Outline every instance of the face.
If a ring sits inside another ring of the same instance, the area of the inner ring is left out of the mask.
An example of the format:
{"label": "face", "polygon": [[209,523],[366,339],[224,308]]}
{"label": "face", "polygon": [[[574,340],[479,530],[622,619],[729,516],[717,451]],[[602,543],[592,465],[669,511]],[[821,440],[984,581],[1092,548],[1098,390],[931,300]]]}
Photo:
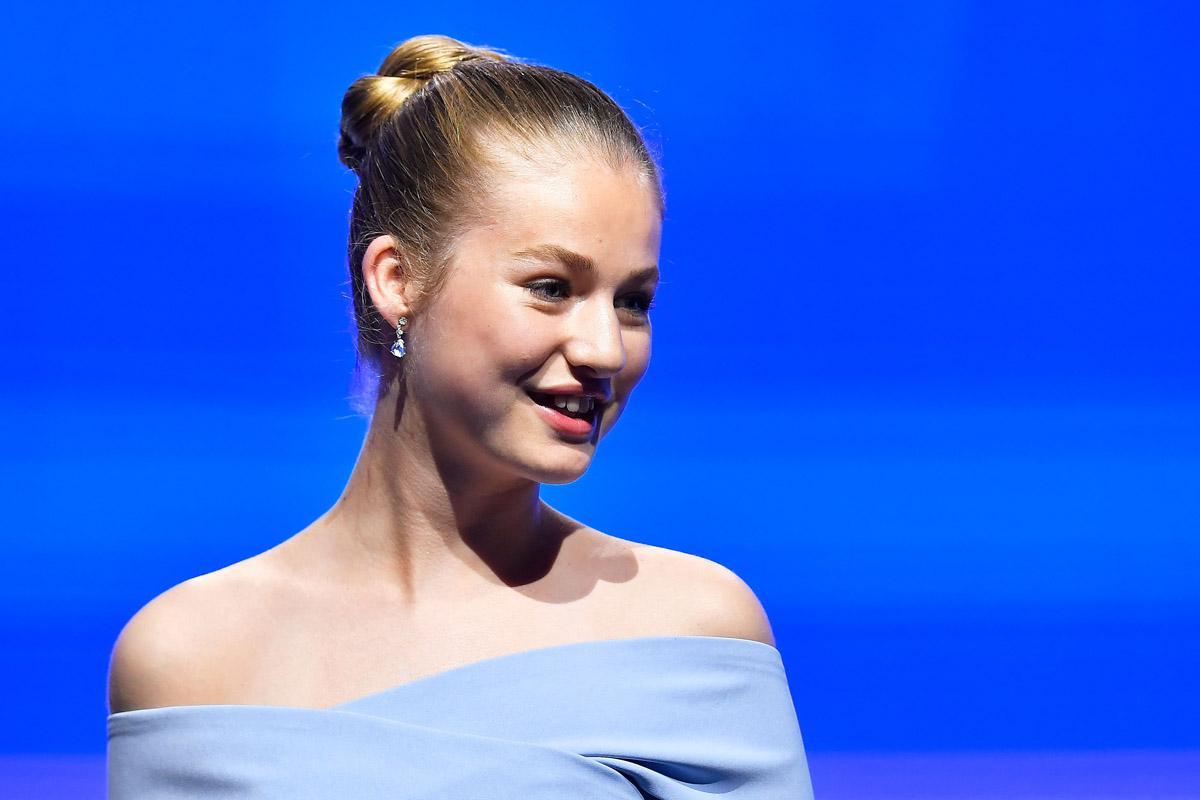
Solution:
{"label": "face", "polygon": [[[458,447],[474,449],[476,457],[540,483],[566,483],[579,477],[587,469],[599,440],[613,427],[646,369],[651,355],[650,303],[657,286],[661,220],[652,188],[632,170],[622,171],[588,159],[568,159],[546,168],[514,162],[495,188],[485,220],[459,238],[443,289],[419,316],[411,316],[406,336],[412,360],[406,368],[407,402],[418,401],[427,425],[435,425]],[[547,390],[599,395],[589,422],[550,409],[541,394]]]}

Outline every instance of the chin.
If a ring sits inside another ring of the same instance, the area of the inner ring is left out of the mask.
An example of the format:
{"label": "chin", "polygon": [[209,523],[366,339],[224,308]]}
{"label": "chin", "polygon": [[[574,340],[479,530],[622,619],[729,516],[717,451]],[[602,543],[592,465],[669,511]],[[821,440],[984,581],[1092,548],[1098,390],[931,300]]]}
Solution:
{"label": "chin", "polygon": [[581,451],[571,458],[562,458],[557,465],[542,464],[539,468],[534,468],[529,470],[531,477],[539,483],[555,485],[571,483],[583,476],[591,462],[591,454],[585,454]]}

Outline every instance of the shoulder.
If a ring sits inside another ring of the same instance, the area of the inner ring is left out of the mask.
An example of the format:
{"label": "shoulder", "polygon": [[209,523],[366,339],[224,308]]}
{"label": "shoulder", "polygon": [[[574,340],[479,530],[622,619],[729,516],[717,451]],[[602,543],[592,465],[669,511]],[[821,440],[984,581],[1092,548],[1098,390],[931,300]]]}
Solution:
{"label": "shoulder", "polygon": [[109,665],[108,694],[110,713],[145,708],[202,703],[207,698],[221,695],[225,667],[238,661],[239,653],[252,649],[246,625],[248,609],[256,604],[250,598],[262,594],[252,568],[244,561],[222,569],[186,580],[153,597],[124,624],[112,648]]}
{"label": "shoulder", "polygon": [[646,568],[652,598],[659,608],[670,609],[685,634],[721,636],[756,640],[774,646],[775,641],[769,619],[755,592],[737,573],[723,564],[698,555],[645,544],[633,544],[639,563]]}

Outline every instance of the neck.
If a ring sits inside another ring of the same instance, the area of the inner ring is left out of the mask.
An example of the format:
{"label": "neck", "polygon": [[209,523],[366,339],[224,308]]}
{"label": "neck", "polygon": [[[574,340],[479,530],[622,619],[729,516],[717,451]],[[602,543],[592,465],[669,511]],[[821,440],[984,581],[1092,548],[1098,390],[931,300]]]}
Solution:
{"label": "neck", "polygon": [[507,588],[521,587],[547,575],[568,531],[567,519],[541,500],[537,481],[497,476],[496,468],[463,462],[462,450],[432,438],[419,409],[387,395],[378,404],[350,478],[337,502],[302,534],[319,551],[315,556],[337,579],[357,588],[380,589],[413,605],[423,598],[452,598],[465,600]]}

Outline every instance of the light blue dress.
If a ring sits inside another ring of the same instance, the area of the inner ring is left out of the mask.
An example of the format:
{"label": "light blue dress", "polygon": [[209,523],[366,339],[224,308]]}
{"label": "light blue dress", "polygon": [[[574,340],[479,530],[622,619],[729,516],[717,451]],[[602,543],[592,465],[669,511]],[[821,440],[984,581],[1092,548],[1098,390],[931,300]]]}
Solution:
{"label": "light blue dress", "polygon": [[325,709],[236,704],[175,706],[118,712],[108,716],[108,787],[111,800],[264,798],[327,800],[602,800],[805,800],[813,797],[805,752],[780,653],[775,647],[755,640],[713,636],[647,636],[554,645],[481,660],[404,683]]}

